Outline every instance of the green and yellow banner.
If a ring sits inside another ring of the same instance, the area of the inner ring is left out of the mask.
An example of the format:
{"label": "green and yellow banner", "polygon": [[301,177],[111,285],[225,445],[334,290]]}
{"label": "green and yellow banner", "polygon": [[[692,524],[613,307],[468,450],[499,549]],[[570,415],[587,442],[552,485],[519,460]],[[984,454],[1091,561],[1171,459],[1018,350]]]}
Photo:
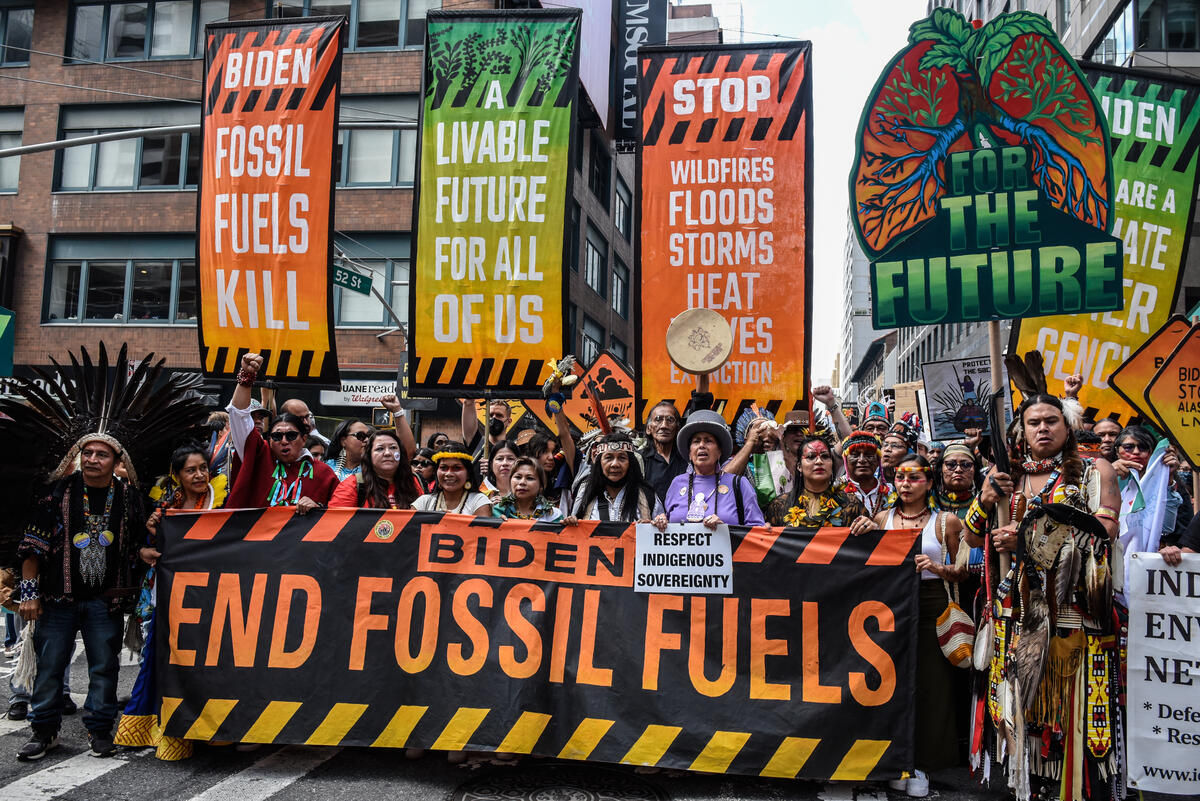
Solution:
{"label": "green and yellow banner", "polygon": [[546,361],[562,356],[566,342],[564,249],[567,199],[571,190],[571,144],[577,83],[580,12],[576,9],[430,12],[425,52],[415,256],[410,297],[409,373],[414,395],[477,394],[494,387],[513,397],[539,394]]}
{"label": "green and yellow banner", "polygon": [[1123,242],[1123,311],[1054,317],[1014,325],[1012,353],[1040,350],[1045,357],[1047,377],[1052,383],[1078,373],[1085,378],[1078,399],[1098,419],[1111,416],[1126,424],[1139,413],[1108,386],[1112,373],[1169,320],[1180,288],[1197,188],[1197,146],[1200,141],[1200,84],[1152,73],[1087,66],[1086,73],[1108,121],[1111,134],[1113,173],[1113,234]]}

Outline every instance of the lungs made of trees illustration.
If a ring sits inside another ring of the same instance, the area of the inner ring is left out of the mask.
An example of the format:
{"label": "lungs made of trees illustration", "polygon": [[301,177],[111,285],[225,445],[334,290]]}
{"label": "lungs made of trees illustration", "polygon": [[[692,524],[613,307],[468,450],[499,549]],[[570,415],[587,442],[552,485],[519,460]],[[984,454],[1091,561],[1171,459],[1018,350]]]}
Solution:
{"label": "lungs made of trees illustration", "polygon": [[1108,230],[1111,187],[1107,122],[1083,74],[1066,54],[1046,17],[1028,12],[1007,13],[977,28],[956,12],[941,7],[910,28],[909,45],[890,62],[865,105],[856,136],[858,153],[849,182],[856,228],[867,255],[875,259],[935,216],[940,198],[947,194],[948,154],[957,151],[1014,146],[1025,147],[1031,176],[1047,203],[1101,230]]}

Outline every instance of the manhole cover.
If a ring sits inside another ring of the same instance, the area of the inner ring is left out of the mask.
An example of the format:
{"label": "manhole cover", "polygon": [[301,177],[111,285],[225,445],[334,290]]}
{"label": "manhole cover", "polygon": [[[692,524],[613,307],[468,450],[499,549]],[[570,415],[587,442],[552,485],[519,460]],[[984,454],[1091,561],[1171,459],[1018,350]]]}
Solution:
{"label": "manhole cover", "polygon": [[518,766],[489,772],[473,777],[450,794],[450,801],[668,801],[669,795],[636,774],[632,770],[563,764],[522,763]]}

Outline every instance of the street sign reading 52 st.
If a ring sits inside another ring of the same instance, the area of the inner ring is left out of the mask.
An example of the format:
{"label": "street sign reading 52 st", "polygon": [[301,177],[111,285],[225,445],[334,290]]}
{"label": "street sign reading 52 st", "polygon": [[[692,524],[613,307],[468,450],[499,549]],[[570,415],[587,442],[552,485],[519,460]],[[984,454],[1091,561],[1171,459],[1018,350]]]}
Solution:
{"label": "street sign reading 52 st", "polygon": [[333,268],[333,283],[344,288],[366,295],[371,295],[371,276],[361,274],[336,265]]}

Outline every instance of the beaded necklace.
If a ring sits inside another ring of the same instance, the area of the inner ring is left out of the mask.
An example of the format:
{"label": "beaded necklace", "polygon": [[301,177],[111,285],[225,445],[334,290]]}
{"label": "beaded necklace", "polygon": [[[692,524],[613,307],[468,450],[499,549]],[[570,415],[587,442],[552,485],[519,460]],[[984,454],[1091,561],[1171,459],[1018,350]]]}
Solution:
{"label": "beaded necklace", "polygon": [[268,500],[268,506],[272,507],[287,505],[295,505],[300,497],[302,479],[313,477],[313,466],[311,460],[305,459],[301,461],[297,476],[290,484],[286,484],[286,468],[283,463],[277,462],[272,474],[274,481]]}

